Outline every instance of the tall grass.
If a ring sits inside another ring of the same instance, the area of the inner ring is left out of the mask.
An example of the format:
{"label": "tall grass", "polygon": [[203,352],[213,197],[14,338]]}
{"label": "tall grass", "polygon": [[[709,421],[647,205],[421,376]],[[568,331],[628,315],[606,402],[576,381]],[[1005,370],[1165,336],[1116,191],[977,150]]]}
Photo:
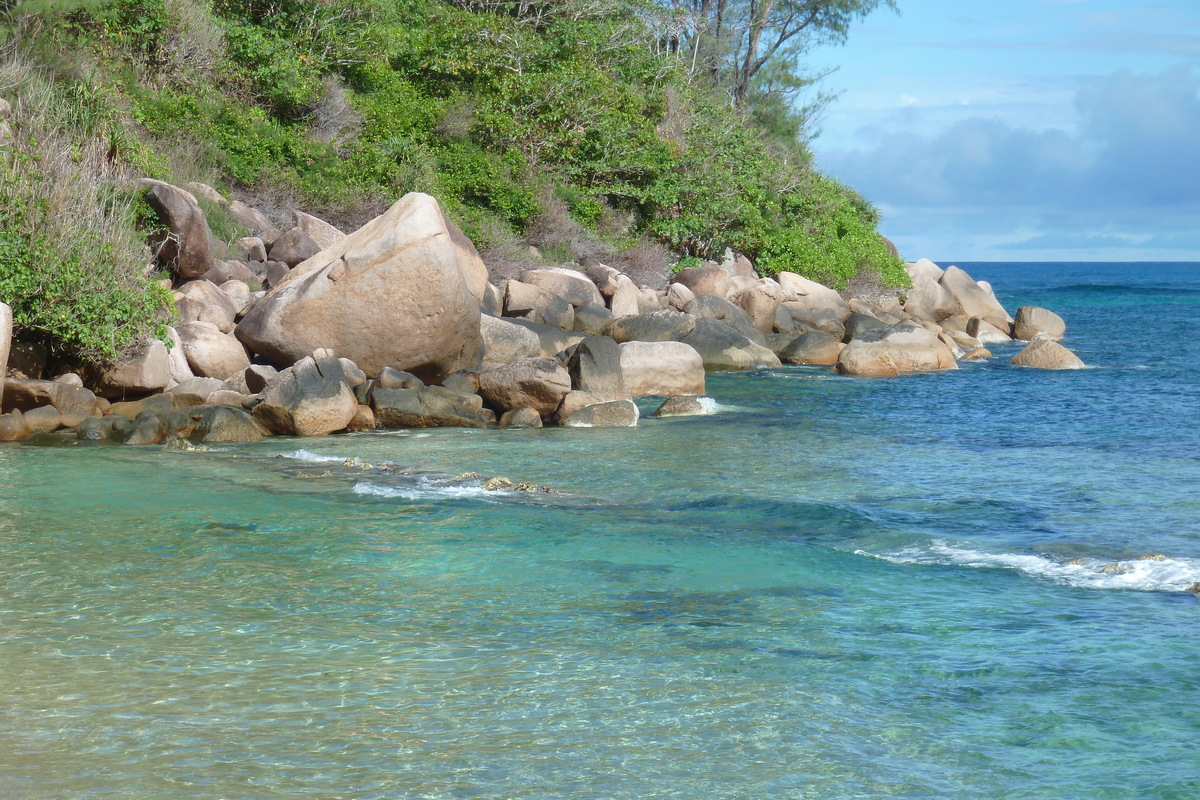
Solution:
{"label": "tall grass", "polygon": [[149,254],[134,224],[142,210],[121,155],[126,144],[114,108],[97,83],[82,78],[59,82],[34,63],[15,40],[0,49],[0,95],[11,102],[12,139],[0,147],[0,300],[12,306],[18,337],[43,343],[62,360],[114,361],[147,335],[163,335],[172,306],[170,294],[152,281]]}

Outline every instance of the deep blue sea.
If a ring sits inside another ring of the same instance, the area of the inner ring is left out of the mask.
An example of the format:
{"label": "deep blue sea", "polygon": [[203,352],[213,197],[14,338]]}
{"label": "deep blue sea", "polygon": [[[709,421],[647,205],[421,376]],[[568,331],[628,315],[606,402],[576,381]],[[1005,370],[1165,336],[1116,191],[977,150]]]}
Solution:
{"label": "deep blue sea", "polygon": [[[0,448],[0,798],[465,798],[550,800],[939,798],[1180,799],[1200,797],[1200,602],[1185,589],[1200,579],[1200,264],[959,264],[993,285],[1006,306],[1046,305],[1067,319],[1066,341],[1091,368],[1051,373],[1007,366],[1018,345],[992,347],[996,358],[951,372],[874,380],[843,378],[816,367],[709,376],[719,413],[698,419],[644,420],[632,430],[416,431],[353,435],[186,452],[97,446]],[[453,478],[467,471],[547,485],[563,494],[494,494]]]}

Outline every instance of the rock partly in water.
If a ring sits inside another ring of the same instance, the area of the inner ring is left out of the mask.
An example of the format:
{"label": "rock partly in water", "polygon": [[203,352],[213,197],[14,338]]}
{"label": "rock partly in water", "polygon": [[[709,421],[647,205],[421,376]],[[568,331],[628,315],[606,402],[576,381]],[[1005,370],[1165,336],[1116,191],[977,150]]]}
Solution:
{"label": "rock partly in water", "polygon": [[358,402],[351,388],[346,381],[340,361],[328,350],[318,350],[311,356],[301,359],[288,369],[283,371],[263,394],[262,400],[253,410],[254,417],[270,431],[285,435],[307,436],[324,435],[345,429],[357,411]]}
{"label": "rock partly in water", "polygon": [[680,342],[628,342],[620,345],[620,365],[624,390],[634,397],[647,396],[702,395],[705,390],[705,366],[700,354],[690,345]]}
{"label": "rock partly in water", "polygon": [[371,405],[377,426],[386,428],[407,427],[450,427],[483,428],[490,424],[490,419],[463,396],[450,392],[440,393],[424,389],[397,388],[393,389],[377,389],[371,392]]}
{"label": "rock partly in water", "polygon": [[561,424],[565,427],[635,427],[639,418],[639,410],[636,404],[629,400],[617,400],[587,406],[565,418]]}
{"label": "rock partly in water", "polygon": [[916,372],[957,369],[953,352],[933,334],[924,328],[900,324],[896,324],[866,332],[861,338],[851,340],[840,354],[836,369],[842,374],[866,376],[893,376]]}
{"label": "rock partly in water", "polygon": [[1065,334],[1065,322],[1060,316],[1045,308],[1032,306],[1023,306],[1018,309],[1014,323],[1014,338],[1024,340],[1031,340],[1042,334],[1055,341],[1060,341]]}
{"label": "rock partly in water", "polygon": [[823,332],[813,330],[794,338],[788,345],[777,353],[783,364],[834,366],[846,344]]}
{"label": "rock partly in water", "polygon": [[543,427],[543,422],[541,416],[535,409],[524,407],[505,412],[500,418],[498,425],[502,428],[516,429],[539,428]]}
{"label": "rock partly in water", "polygon": [[1062,370],[1081,369],[1085,367],[1084,362],[1070,350],[1047,336],[1037,336],[1020,352],[1011,359],[1009,363],[1013,365],[1052,370]]}
{"label": "rock partly in water", "polygon": [[330,348],[354,362],[372,376],[389,366],[408,371],[432,381],[477,363],[480,346],[480,305],[470,292],[456,245],[434,198],[413,192],[337,245],[314,256],[284,277],[258,302],[237,327],[237,336],[254,351],[278,362],[290,364],[319,348]]}
{"label": "rock partly in water", "polygon": [[716,404],[711,398],[692,395],[670,396],[653,412],[653,416],[658,418],[708,415],[714,412]]}
{"label": "rock partly in water", "polygon": [[189,437],[192,441],[206,443],[250,443],[259,441],[263,438],[262,433],[251,414],[241,408],[228,405],[216,405],[204,409],[197,419]]}

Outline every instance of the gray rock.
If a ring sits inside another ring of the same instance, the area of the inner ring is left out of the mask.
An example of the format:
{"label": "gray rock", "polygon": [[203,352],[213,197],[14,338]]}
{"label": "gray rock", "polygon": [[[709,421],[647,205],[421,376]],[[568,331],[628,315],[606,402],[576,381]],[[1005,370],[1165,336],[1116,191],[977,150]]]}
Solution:
{"label": "gray rock", "polygon": [[779,358],[768,348],[753,341],[724,322],[713,318],[698,318],[694,331],[682,341],[693,347],[700,355],[707,370],[729,370],[760,369],[782,366]]}
{"label": "gray rock", "polygon": [[659,418],[707,415],[711,413],[711,405],[701,401],[710,399],[692,395],[669,396],[655,411],[652,416]]}
{"label": "gray rock", "polygon": [[636,427],[639,417],[639,410],[636,404],[629,400],[617,400],[587,406],[565,418],[561,423],[564,427]]}
{"label": "gray rock", "polygon": [[480,322],[480,330],[483,346],[483,364],[485,369],[543,354],[542,340],[537,332],[510,319],[503,319],[498,317],[482,316]]}
{"label": "gray rock", "polygon": [[765,346],[765,335],[757,329],[749,316],[743,309],[716,295],[710,294],[699,296],[685,307],[687,312],[698,319],[709,319],[721,321],[752,342],[761,346]]}
{"label": "gray rock", "polygon": [[321,248],[311,237],[298,227],[294,227],[284,233],[271,247],[269,254],[271,260],[285,262],[289,267],[294,268],[305,261],[321,252]]}
{"label": "gray rock", "polygon": [[618,342],[639,341],[680,341],[694,329],[696,320],[691,314],[665,309],[659,309],[648,313],[623,317],[614,320],[607,328],[606,333]]}
{"label": "gray rock", "polygon": [[857,338],[868,331],[887,327],[885,323],[873,316],[853,311],[844,322],[844,329],[843,342],[848,342],[852,339]]}
{"label": "gray rock", "polygon": [[541,288],[561,298],[576,307],[588,304],[604,305],[604,298],[595,284],[583,271],[559,268],[547,268],[545,269],[527,270],[520,276],[520,282]]}
{"label": "gray rock", "polygon": [[574,323],[574,309],[568,301],[540,287],[518,281],[510,281],[505,284],[504,317],[520,317],[555,327],[561,330],[571,330]]}
{"label": "gray rock", "polygon": [[599,402],[628,399],[628,395],[623,382],[621,364],[621,352],[616,341],[607,336],[589,336],[575,346],[567,362],[567,369],[573,389],[587,392],[599,398]]}
{"label": "gray rock", "polygon": [[426,388],[424,382],[412,374],[388,367],[381,371],[376,379],[375,385],[377,389],[407,389],[418,390]]}

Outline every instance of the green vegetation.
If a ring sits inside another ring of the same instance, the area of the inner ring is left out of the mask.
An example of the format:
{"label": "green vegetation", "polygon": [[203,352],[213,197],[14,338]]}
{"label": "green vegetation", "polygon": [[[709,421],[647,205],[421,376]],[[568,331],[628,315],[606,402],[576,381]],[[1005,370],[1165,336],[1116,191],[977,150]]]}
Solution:
{"label": "green vegetation", "polygon": [[[9,60],[32,59],[50,88],[48,113],[72,117],[62,134],[82,153],[104,150],[105,166],[88,179],[103,232],[48,243],[27,232],[67,212],[36,203],[32,175],[45,165],[29,126],[22,122],[5,181],[23,183],[22,194],[6,185],[3,219],[4,262],[27,271],[51,253],[129,300],[94,302],[111,313],[50,311],[50,294],[26,300],[36,281],[0,283],[0,297],[17,298],[21,324],[85,355],[112,354],[156,319],[152,310],[165,301],[141,276],[145,258],[130,249],[132,210],[108,186],[135,172],[177,183],[196,178],[248,195],[264,208],[301,205],[343,224],[356,224],[410,190],[432,193],[493,261],[523,257],[525,242],[562,257],[595,255],[659,269],[677,261],[720,257],[727,247],[744,252],[766,272],[788,269],[840,286],[861,273],[898,286],[906,276],[876,232],[877,214],[865,199],[815,172],[805,145],[809,108],[796,108],[795,93],[811,81],[797,69],[795,55],[816,41],[843,39],[849,22],[888,0],[779,0],[771,4],[709,0],[690,8],[652,0],[321,0],[0,0],[0,39],[9,36]],[[10,77],[0,81],[0,95],[29,108],[28,85]],[[55,314],[74,318],[77,331],[46,323]],[[234,236],[217,220],[217,235]]]}

